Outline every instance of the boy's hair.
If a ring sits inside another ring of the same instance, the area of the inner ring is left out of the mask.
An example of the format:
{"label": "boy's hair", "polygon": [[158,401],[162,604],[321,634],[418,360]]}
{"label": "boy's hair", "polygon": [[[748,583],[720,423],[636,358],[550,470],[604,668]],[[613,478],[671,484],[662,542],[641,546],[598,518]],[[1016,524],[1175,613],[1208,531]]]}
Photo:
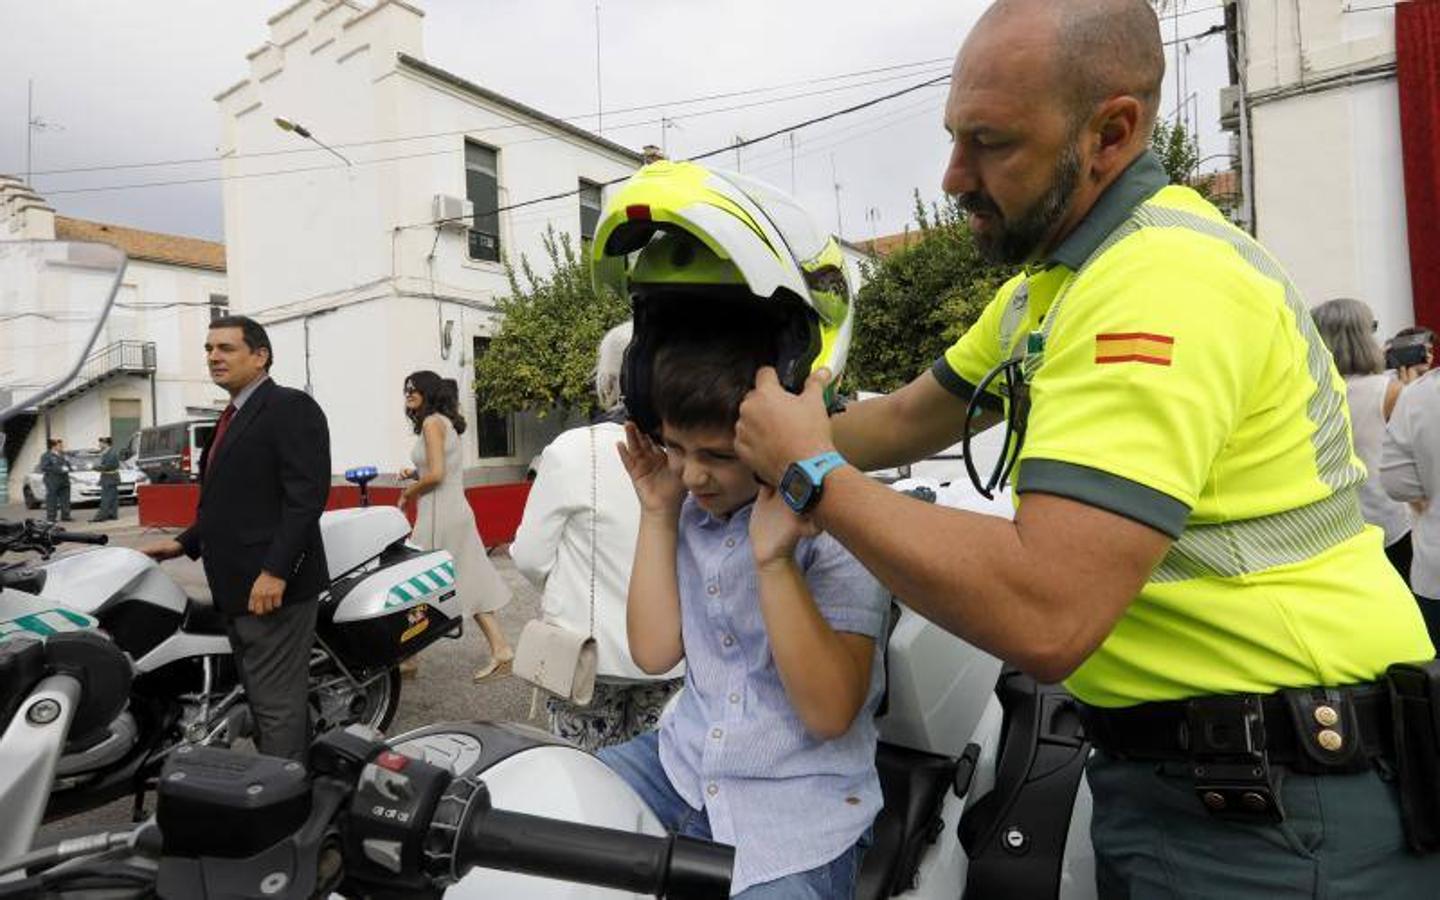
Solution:
{"label": "boy's hair", "polygon": [[773,331],[759,321],[743,319],[735,322],[712,322],[706,329],[692,328],[678,329],[666,337],[657,350],[653,365],[652,394],[654,407],[662,423],[681,428],[732,428],[738,419],[739,407],[745,395],[753,386],[756,371],[761,367],[775,365],[777,353]]}

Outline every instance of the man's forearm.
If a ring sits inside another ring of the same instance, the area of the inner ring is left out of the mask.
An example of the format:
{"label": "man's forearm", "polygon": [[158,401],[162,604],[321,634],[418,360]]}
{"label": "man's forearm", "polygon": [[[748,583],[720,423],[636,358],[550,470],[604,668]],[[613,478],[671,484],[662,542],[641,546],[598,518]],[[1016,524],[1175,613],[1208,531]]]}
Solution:
{"label": "man's forearm", "polygon": [[[829,474],[817,516],[819,524],[852,552],[885,586],[920,614],[979,647],[1044,680],[1060,681],[1102,642],[1169,544],[1161,535],[1105,512],[1062,501],[1075,524],[1058,530],[1000,518],[932,505],[891,491],[848,466]],[[1042,507],[1058,500],[1044,495],[1027,495],[1026,502]]]}

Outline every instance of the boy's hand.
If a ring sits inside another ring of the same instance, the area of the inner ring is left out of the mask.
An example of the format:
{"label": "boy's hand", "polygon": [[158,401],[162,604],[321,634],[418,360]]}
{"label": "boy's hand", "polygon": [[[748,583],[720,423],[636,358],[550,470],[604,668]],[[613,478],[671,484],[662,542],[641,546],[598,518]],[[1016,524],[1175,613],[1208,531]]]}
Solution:
{"label": "boy's hand", "polygon": [[627,472],[631,478],[643,512],[669,514],[678,511],[684,498],[686,491],[678,476],[670,470],[666,453],[659,447],[632,422],[626,422],[626,442],[616,445]]}
{"label": "boy's hand", "polygon": [[819,528],[811,521],[794,513],[775,489],[767,485],[761,485],[752,513],[749,525],[750,539],[757,567],[762,569],[768,565],[792,560],[796,546],[802,537],[811,537],[819,534]]}

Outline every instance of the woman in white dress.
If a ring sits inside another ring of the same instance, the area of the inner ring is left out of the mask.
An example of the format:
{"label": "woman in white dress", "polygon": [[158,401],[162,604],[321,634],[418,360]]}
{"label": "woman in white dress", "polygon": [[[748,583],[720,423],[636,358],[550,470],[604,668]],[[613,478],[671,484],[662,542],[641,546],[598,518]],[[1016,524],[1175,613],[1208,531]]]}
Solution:
{"label": "woman in white dress", "polygon": [[417,436],[411,455],[415,468],[402,471],[402,478],[417,479],[403,490],[399,502],[402,507],[419,498],[413,539],[426,549],[444,549],[454,557],[457,590],[465,611],[477,622],[491,650],[489,662],[474,673],[475,683],[509,674],[515,656],[494,613],[509,603],[513,595],[486,554],[471,509],[465,497],[459,435],[467,426],[458,409],[458,393],[433,371],[417,371],[404,380],[405,412]]}

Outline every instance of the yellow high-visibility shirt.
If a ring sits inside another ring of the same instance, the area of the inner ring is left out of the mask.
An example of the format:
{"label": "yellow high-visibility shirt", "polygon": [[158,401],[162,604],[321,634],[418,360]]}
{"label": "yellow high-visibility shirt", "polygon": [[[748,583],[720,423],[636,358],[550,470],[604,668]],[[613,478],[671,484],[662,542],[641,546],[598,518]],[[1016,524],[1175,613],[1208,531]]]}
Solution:
{"label": "yellow high-visibility shirt", "polygon": [[967,398],[995,365],[1023,353],[1030,398],[1027,432],[1013,479],[1018,503],[1031,491],[1062,496],[1130,518],[1169,535],[1175,542],[1105,641],[1065,683],[1077,697],[1094,705],[1111,707],[1194,696],[1373,681],[1393,662],[1435,655],[1416,603],[1383,552],[1382,533],[1362,520],[1356,491],[1367,471],[1353,450],[1345,388],[1294,284],[1262,247],[1188,187],[1170,186],[1157,159],[1148,154],[1135,162],[1043,266],[1007,282],[978,320],[931,370],[945,387]]}

